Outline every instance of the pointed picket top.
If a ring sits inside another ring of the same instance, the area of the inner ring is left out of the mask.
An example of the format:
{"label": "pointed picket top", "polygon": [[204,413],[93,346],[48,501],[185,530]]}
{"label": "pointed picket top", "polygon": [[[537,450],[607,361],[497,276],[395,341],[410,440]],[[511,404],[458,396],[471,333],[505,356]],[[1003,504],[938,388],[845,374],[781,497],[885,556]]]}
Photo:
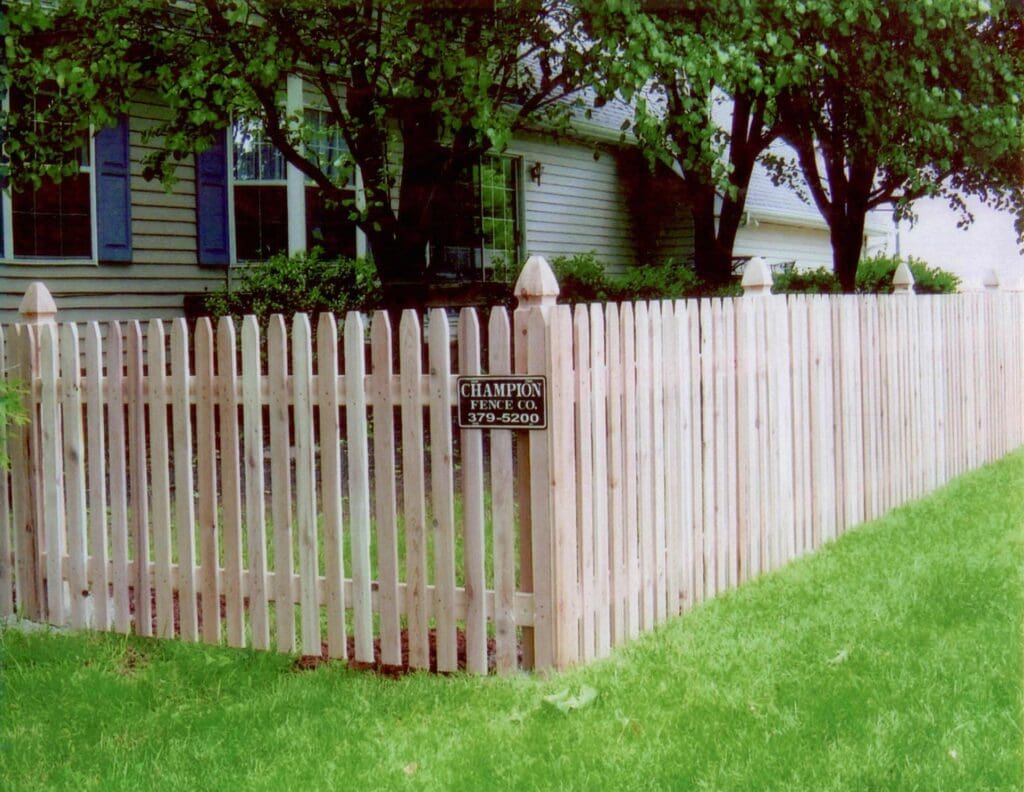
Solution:
{"label": "pointed picket top", "polygon": [[893,289],[895,294],[913,294],[914,279],[907,262],[901,260],[895,271],[893,278]]}
{"label": "pointed picket top", "polygon": [[19,306],[19,313],[23,316],[23,321],[37,327],[47,324],[56,324],[57,307],[49,291],[43,282],[36,281],[30,284]]}
{"label": "pointed picket top", "polygon": [[999,290],[1001,287],[1001,283],[999,275],[995,269],[991,269],[985,277],[983,283],[985,290]]}
{"label": "pointed picket top", "polygon": [[747,261],[741,281],[744,296],[759,296],[770,295],[773,280],[770,269],[764,258],[756,256]]}
{"label": "pointed picket top", "polygon": [[543,256],[536,255],[530,257],[524,266],[514,287],[513,292],[518,301],[518,308],[541,307],[555,305],[560,290],[557,280],[551,267]]}

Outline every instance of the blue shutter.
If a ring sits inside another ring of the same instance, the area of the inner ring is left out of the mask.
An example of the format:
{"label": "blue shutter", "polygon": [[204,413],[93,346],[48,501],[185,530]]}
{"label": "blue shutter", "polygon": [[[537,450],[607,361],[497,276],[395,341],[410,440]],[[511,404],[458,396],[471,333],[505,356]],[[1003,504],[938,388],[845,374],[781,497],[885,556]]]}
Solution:
{"label": "blue shutter", "polygon": [[226,131],[221,131],[215,137],[213,146],[196,156],[196,181],[197,239],[199,264],[207,266],[225,266],[229,264],[230,252],[227,191],[228,187],[227,170]]}
{"label": "blue shutter", "polygon": [[131,207],[128,127],[127,116],[121,115],[116,126],[105,128],[95,135],[96,174],[96,210],[98,237],[98,259],[103,262],[130,262],[132,258]]}

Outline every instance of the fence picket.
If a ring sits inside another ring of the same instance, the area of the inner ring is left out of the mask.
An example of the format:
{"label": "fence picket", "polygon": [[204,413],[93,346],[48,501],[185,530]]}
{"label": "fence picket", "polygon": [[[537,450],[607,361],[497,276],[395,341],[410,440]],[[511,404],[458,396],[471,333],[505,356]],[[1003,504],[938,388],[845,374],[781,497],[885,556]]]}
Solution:
{"label": "fence picket", "polygon": [[454,483],[452,471],[452,439],[451,418],[452,410],[449,324],[444,309],[432,309],[429,315],[428,345],[430,365],[429,382],[430,404],[430,472],[434,533],[435,627],[437,662],[438,671],[456,671],[457,665],[456,622],[454,616],[455,584],[455,544]]}
{"label": "fence picket", "polygon": [[290,415],[287,334],[283,315],[276,314],[270,317],[267,334],[267,350],[270,417],[271,499],[271,518],[273,529],[274,573],[274,614],[276,619],[278,652],[295,652],[295,600],[292,589],[294,564],[293,554],[292,521]]}
{"label": "fence picket", "polygon": [[777,469],[774,491],[775,495],[775,534],[778,549],[776,555],[778,567],[795,557],[794,514],[794,464],[792,428],[793,416],[792,378],[793,358],[791,353],[790,332],[785,300],[773,300],[769,304],[771,320],[766,338],[769,342],[770,370],[776,376],[771,404],[775,437],[773,467]]}
{"label": "fence picket", "polygon": [[653,378],[651,360],[651,328],[648,303],[639,301],[634,307],[635,345],[635,401],[637,437],[636,449],[637,479],[637,546],[639,578],[639,623],[641,631],[648,631],[655,625],[654,556],[653,451]]}
{"label": "fence picket", "polygon": [[688,573],[691,594],[690,605],[702,601],[704,588],[702,548],[704,531],[703,508],[705,482],[702,464],[702,448],[704,441],[701,413],[701,343],[699,301],[694,301],[688,305],[688,329],[690,372],[689,382],[690,388],[688,401],[691,409],[690,422],[692,437],[690,472],[693,480],[693,528],[687,538],[690,562]]}
{"label": "fence picket", "polygon": [[725,364],[722,371],[724,391],[724,408],[721,425],[721,440],[723,447],[724,478],[725,489],[722,494],[721,527],[719,542],[719,557],[724,563],[724,570],[720,577],[720,585],[731,588],[737,586],[739,579],[739,556],[736,538],[738,518],[737,440],[735,423],[732,418],[737,412],[736,395],[737,381],[735,300],[722,300],[722,335]]}
{"label": "fence picket", "polygon": [[674,331],[677,356],[679,425],[677,473],[672,484],[680,494],[679,509],[679,590],[678,594],[680,610],[686,610],[693,605],[693,536],[695,527],[694,506],[694,493],[695,479],[692,468],[695,440],[693,417],[695,406],[692,402],[691,384],[692,366],[691,348],[694,342],[690,333],[690,315],[687,302],[678,299],[675,303]]}
{"label": "fence picket", "polygon": [[127,452],[125,428],[125,392],[123,342],[120,323],[112,322],[108,325],[107,340],[107,360],[108,436],[110,479],[111,540],[114,626],[118,632],[127,633],[131,627],[131,616],[129,600],[129,578]]}
{"label": "fence picket", "polygon": [[409,641],[409,664],[412,669],[425,669],[430,667],[429,650],[429,617],[426,521],[423,409],[421,399],[422,365],[422,340],[419,320],[414,310],[404,310],[400,323],[400,369],[403,493],[406,539],[406,607]]}
{"label": "fence picket", "polygon": [[551,560],[554,632],[554,665],[562,669],[578,661],[580,636],[579,623],[578,529],[576,518],[574,393],[572,365],[572,315],[569,307],[564,305],[552,308],[548,330],[548,362],[550,389],[551,422],[548,432],[550,466],[548,475],[551,542]]}
{"label": "fence picket", "polygon": [[374,662],[371,563],[371,528],[366,396],[365,384],[365,327],[362,314],[350,311],[346,316],[344,327],[345,356],[346,412],[348,451],[351,555],[352,559],[352,585],[353,629],[355,640],[355,659],[360,662]]}
{"label": "fence picket", "polygon": [[220,478],[222,513],[222,535],[224,564],[223,595],[225,602],[226,629],[229,646],[240,647],[245,646],[245,629],[243,581],[244,573],[241,478],[238,402],[239,385],[236,357],[236,337],[234,324],[230,316],[224,316],[217,322],[217,357]]}
{"label": "fence picket", "polygon": [[633,304],[625,303],[621,306],[620,317],[623,392],[622,408],[624,528],[625,614],[626,638],[633,638],[640,634],[640,619],[641,573],[638,541],[639,493],[637,438],[638,434],[637,415],[636,328]]}
{"label": "fence picket", "polygon": [[387,311],[379,311],[374,314],[371,328],[373,413],[374,483],[375,488],[378,568],[381,659],[384,664],[401,665],[401,637],[398,552],[399,544],[395,457],[394,403],[392,397],[393,370],[392,365],[392,333]]}
{"label": "fence picket", "polygon": [[745,472],[741,479],[737,495],[739,500],[738,529],[740,580],[745,581],[755,577],[761,572],[757,538],[760,527],[760,510],[757,469],[758,463],[757,432],[757,364],[756,306],[764,298],[760,296],[747,296],[739,300],[736,309],[738,362],[737,371],[737,457],[740,470]]}
{"label": "fence picket", "polygon": [[40,403],[41,450],[43,494],[43,533],[47,555],[46,566],[46,590],[47,622],[57,625],[67,625],[67,616],[63,562],[66,545],[66,533],[60,407],[57,395],[59,372],[59,351],[56,325],[42,325],[39,342],[41,392]]}
{"label": "fence picket", "polygon": [[589,313],[587,307],[578,303],[573,312],[574,391],[576,431],[576,518],[577,530],[579,591],[582,607],[579,626],[581,638],[580,654],[582,661],[588,661],[595,656],[595,552],[593,488],[593,445],[591,412],[592,374]]}
{"label": "fence picket", "polygon": [[810,335],[812,364],[810,380],[811,404],[811,441],[813,501],[813,547],[817,548],[835,536],[833,497],[834,493],[834,450],[831,352],[832,348],[831,334],[829,325],[830,305],[827,297],[815,296],[810,299]]}
{"label": "fence picket", "polygon": [[263,405],[260,392],[261,366],[260,330],[255,316],[249,315],[243,319],[241,334],[243,367],[242,373],[243,425],[244,440],[245,522],[248,550],[248,595],[252,646],[257,649],[270,649],[267,579],[267,549],[264,489],[265,485],[263,423]]}
{"label": "fence picket", "polygon": [[596,655],[601,658],[609,654],[611,643],[611,615],[610,586],[612,571],[609,566],[610,545],[609,516],[608,448],[607,441],[608,426],[606,404],[608,388],[608,376],[605,352],[605,326],[602,306],[593,303],[589,309],[591,356],[589,364],[592,368],[589,392],[583,398],[590,398],[592,427],[592,491],[582,496],[592,500],[593,521],[596,613],[595,618]]}
{"label": "fence picket", "polygon": [[677,348],[676,317],[672,301],[664,301],[661,306],[662,314],[662,353],[661,358],[663,369],[662,391],[664,402],[664,441],[661,484],[665,500],[664,514],[665,530],[663,550],[666,594],[666,615],[670,617],[680,613],[680,597],[679,572],[681,563],[680,504],[681,490],[678,484],[681,430],[679,410],[679,357]]}
{"label": "fence picket", "polygon": [[793,430],[795,483],[794,487],[797,499],[796,552],[801,555],[813,550],[813,501],[811,435],[810,347],[808,341],[810,333],[809,303],[806,295],[796,295],[789,298],[791,309],[791,325],[790,330],[794,355],[793,368]]}
{"label": "fence picket", "polygon": [[345,607],[344,536],[343,524],[341,442],[338,384],[339,380],[338,335],[335,316],[328,312],[322,312],[319,317],[316,334],[317,350],[317,390],[320,454],[320,498],[323,520],[328,655],[333,658],[347,659],[347,619]]}
{"label": "fence picket", "polygon": [[[533,530],[533,513],[532,492],[534,475],[530,465],[533,455],[531,448],[531,435],[529,431],[522,430],[515,433],[516,465],[515,498],[519,505],[518,514],[518,532],[519,590],[528,595],[534,593]],[[529,373],[529,326],[530,308],[521,300],[512,317],[512,368],[517,375]],[[535,650],[536,639],[533,625],[524,625],[519,629],[522,637],[521,652],[521,664],[524,669],[534,669],[536,665]]]}
{"label": "fence picket", "polygon": [[609,594],[611,605],[611,643],[617,646],[626,641],[626,624],[627,614],[626,599],[628,592],[625,549],[624,462],[623,421],[623,360],[621,346],[622,332],[618,305],[612,303],[605,308],[605,317],[607,381],[607,413],[608,439],[607,444],[608,516]]}
{"label": "fence picket", "polygon": [[[466,637],[466,668],[470,673],[487,673],[487,640],[484,514],[484,458],[481,429],[468,429],[461,432],[462,472],[464,577],[467,606],[465,625]],[[479,324],[475,310],[465,307],[459,314],[458,335],[459,373],[465,375],[477,375],[481,373]]]}
{"label": "fence picket", "polygon": [[63,462],[65,481],[67,548],[68,557],[66,574],[70,598],[70,626],[80,630],[88,625],[91,598],[88,576],[86,474],[86,463],[82,406],[82,390],[78,331],[75,323],[66,323],[60,332],[61,408],[63,419]]}
{"label": "fence picket", "polygon": [[[16,582],[16,557],[12,532],[11,505],[8,470],[0,467],[0,616],[7,616],[13,613],[15,604],[14,593]],[[7,334],[0,325],[0,383],[8,377],[8,372],[14,368],[13,362],[8,363],[6,338]],[[7,451],[10,458],[6,443],[7,415],[0,417],[0,424],[5,427],[4,437],[0,441],[0,455]]]}
{"label": "fence picket", "polygon": [[[514,477],[512,431],[498,429],[490,431],[493,555],[495,603],[494,614],[496,651],[495,662],[497,673],[508,673],[516,669],[517,662],[517,649],[515,611],[515,527],[513,495],[515,484]],[[488,370],[491,375],[506,375],[511,373],[511,330],[507,312],[501,307],[491,309],[488,327]]]}
{"label": "fence picket", "polygon": [[201,602],[201,632],[203,640],[209,643],[220,643],[220,601],[219,544],[216,495],[217,491],[216,462],[215,408],[216,400],[214,367],[215,347],[212,325],[209,318],[203,317],[197,321],[194,350],[195,364],[197,491],[197,521],[200,556],[199,574]]}
{"label": "fence picket", "polygon": [[[548,443],[540,441],[529,444],[530,486],[530,523],[532,531],[532,589],[534,593],[533,667],[540,672],[551,668],[555,661],[553,600],[554,596],[552,563],[553,535],[549,486],[550,482],[550,467],[555,461],[550,459]],[[526,373],[549,376],[549,388],[552,387],[549,366],[548,334],[546,317],[543,308],[532,308],[526,314]],[[554,402],[549,396],[549,406]],[[555,417],[549,414],[549,422]]]}
{"label": "fence picket", "polygon": [[651,378],[652,400],[651,423],[652,428],[653,542],[653,590],[655,623],[662,623],[667,614],[666,537],[665,469],[665,401],[663,386],[665,373],[662,307],[660,302],[652,301],[649,306],[649,317],[651,336]]}
{"label": "fence picket", "polygon": [[159,318],[149,321],[147,341],[147,368],[149,391],[149,432],[152,509],[151,513],[155,567],[156,637],[169,638],[174,635],[171,529],[169,450],[167,426],[167,386],[164,327]]}
{"label": "fence picket", "polygon": [[188,641],[198,641],[198,623],[196,573],[194,485],[190,374],[188,329],[184,319],[174,320],[171,330],[171,386],[175,495],[175,521],[177,529],[179,616],[181,638]]}
{"label": "fence picket", "polygon": [[[315,487],[315,440],[313,432],[311,329],[308,316],[303,313],[295,314],[292,326],[292,381],[293,423],[295,454],[295,494],[298,555],[301,649],[303,655],[319,656],[321,651],[320,610],[318,599],[318,562],[317,505]],[[365,411],[362,416],[365,422]]]}
{"label": "fence picket", "polygon": [[87,418],[87,441],[86,454],[88,479],[89,527],[88,549],[90,557],[89,575],[92,585],[92,626],[100,630],[110,630],[111,623],[108,564],[107,467],[104,433],[106,421],[104,408],[102,346],[99,324],[90,321],[86,326],[84,344],[85,371],[84,396]]}
{"label": "fence picket", "polygon": [[128,452],[129,498],[135,576],[134,581],[135,631],[142,636],[151,636],[153,631],[152,590],[150,563],[149,513],[145,421],[145,390],[142,329],[138,320],[126,324],[126,399],[128,411]]}

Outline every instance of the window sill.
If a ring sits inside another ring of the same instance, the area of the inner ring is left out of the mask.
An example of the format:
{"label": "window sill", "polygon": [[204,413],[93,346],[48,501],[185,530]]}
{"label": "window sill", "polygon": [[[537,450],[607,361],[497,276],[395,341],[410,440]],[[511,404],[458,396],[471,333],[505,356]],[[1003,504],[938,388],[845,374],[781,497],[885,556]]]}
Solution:
{"label": "window sill", "polygon": [[100,263],[96,260],[91,258],[6,258],[0,257],[0,265],[7,266],[30,267],[56,267],[83,266],[98,267]]}

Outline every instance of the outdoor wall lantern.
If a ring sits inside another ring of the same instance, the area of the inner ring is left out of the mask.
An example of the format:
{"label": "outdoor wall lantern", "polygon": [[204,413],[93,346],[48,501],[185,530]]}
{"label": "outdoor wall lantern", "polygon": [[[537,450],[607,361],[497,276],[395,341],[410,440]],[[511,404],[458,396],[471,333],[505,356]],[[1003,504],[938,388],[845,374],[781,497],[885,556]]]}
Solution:
{"label": "outdoor wall lantern", "polygon": [[530,167],[529,173],[532,180],[539,186],[541,183],[541,179],[543,171],[543,166],[541,162],[537,161]]}

